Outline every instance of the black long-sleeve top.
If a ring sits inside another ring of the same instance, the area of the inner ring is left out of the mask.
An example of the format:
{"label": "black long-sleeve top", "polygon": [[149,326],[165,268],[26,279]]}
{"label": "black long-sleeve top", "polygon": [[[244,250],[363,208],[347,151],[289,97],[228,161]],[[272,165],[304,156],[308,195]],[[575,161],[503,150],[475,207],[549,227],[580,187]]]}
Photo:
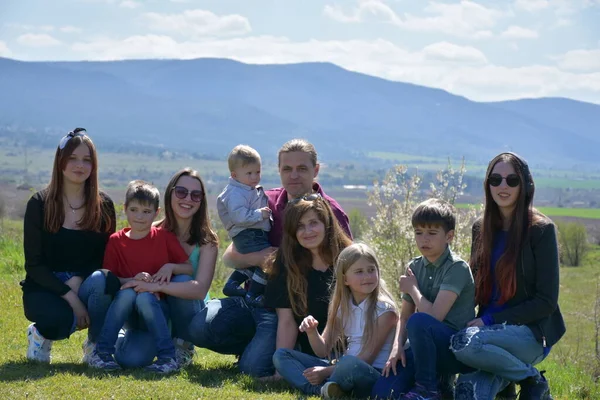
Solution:
{"label": "black long-sleeve top", "polygon": [[[57,233],[51,233],[44,228],[44,206],[48,191],[43,190],[34,194],[28,201],[24,221],[24,247],[26,278],[22,283],[24,290],[33,289],[44,289],[63,296],[71,289],[55,276],[54,272],[68,271],[76,273],[84,278],[96,270],[101,268],[105,249],[110,234],[114,233],[116,225],[116,219],[114,205],[109,196],[101,191],[102,206],[107,212],[108,218],[104,218],[100,232],[68,229],[61,227]],[[105,232],[107,225],[111,228]]]}

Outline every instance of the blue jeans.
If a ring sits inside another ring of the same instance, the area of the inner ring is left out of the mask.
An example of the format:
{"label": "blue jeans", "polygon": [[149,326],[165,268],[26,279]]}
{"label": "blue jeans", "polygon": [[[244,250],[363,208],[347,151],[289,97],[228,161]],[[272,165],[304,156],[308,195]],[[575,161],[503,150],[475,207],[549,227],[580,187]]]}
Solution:
{"label": "blue jeans", "polygon": [[105,294],[105,289],[106,279],[104,273],[100,271],[95,271],[82,282],[77,295],[87,308],[90,321],[88,329],[88,338],[90,342],[96,343],[105,320],[106,315],[112,301],[112,296]]}
{"label": "blue jeans", "polygon": [[237,251],[241,254],[246,254],[260,251],[267,248],[271,246],[269,240],[268,233],[260,229],[245,229],[232,238],[234,244]]}
{"label": "blue jeans", "polygon": [[326,367],[331,365],[328,360],[323,359],[294,350],[286,349],[281,348],[277,350],[273,356],[273,362],[276,369],[283,378],[295,388],[306,394],[313,395],[319,395],[322,387],[328,381],[336,382],[345,392],[350,393],[359,398],[368,397],[374,384],[380,376],[380,371],[358,358],[350,355],[343,356],[335,366],[333,373],[330,377],[318,385],[312,385],[303,375],[304,370],[315,366]]}
{"label": "blue jeans", "polygon": [[119,291],[109,309],[96,348],[97,353],[106,355],[115,353],[115,345],[119,331],[128,321],[131,325],[140,327],[143,322],[145,327],[152,335],[156,348],[156,354],[159,359],[175,358],[175,349],[172,341],[165,314],[168,314],[166,302],[157,299],[154,294],[146,292],[137,294],[132,288]]}
{"label": "blue jeans", "polygon": [[457,382],[455,394],[457,400],[476,398],[480,400],[487,399],[494,399],[495,395],[511,382],[520,381],[529,377],[539,376],[539,372],[533,366],[545,358],[542,344],[538,342],[532,332],[527,326],[519,325],[496,324],[491,326],[471,327],[462,330],[453,336],[451,342],[451,348],[457,359],[478,371],[460,376]]}
{"label": "blue jeans", "polygon": [[221,299],[214,299],[206,303],[206,307],[194,316],[189,325],[188,337],[183,337],[199,347],[206,348],[222,354],[234,354],[241,355],[238,366],[241,372],[257,377],[268,376],[274,374],[274,368],[272,359],[275,349],[277,330],[277,316],[274,312],[267,309],[250,307],[241,296]]}
{"label": "blue jeans", "polygon": [[410,349],[406,350],[406,368],[402,367],[401,363],[397,364],[397,375],[390,374],[387,378],[382,376],[374,386],[372,396],[376,395],[382,398],[398,398],[401,393],[406,393],[417,383],[432,391],[438,391],[438,375],[443,375],[470,372],[474,370],[459,362],[449,347],[451,338],[457,331],[426,313],[415,313],[408,320],[407,327]]}
{"label": "blue jeans", "polygon": [[[172,337],[176,338],[180,338],[186,341],[192,341],[189,335],[189,327],[190,323],[196,315],[200,313],[205,306],[205,301],[197,300],[184,299],[173,296],[167,296],[166,299],[169,309],[169,314],[171,319]],[[185,282],[194,279],[188,275],[176,275],[172,277],[171,282]]]}

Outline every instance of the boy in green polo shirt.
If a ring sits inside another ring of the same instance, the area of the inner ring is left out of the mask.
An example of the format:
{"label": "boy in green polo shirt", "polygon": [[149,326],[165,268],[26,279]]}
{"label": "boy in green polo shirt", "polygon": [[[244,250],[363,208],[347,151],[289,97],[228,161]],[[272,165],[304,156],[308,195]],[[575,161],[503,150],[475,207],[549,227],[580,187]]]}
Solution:
{"label": "boy in green polo shirt", "polygon": [[[453,239],[456,220],[455,208],[447,202],[437,199],[429,199],[419,204],[413,213],[412,220],[416,243],[422,256],[417,257],[410,262],[405,274],[400,277],[400,289],[403,294],[401,314],[396,333],[397,339],[381,379],[374,387],[372,396],[380,398],[396,398],[403,393],[400,399],[423,400],[438,400],[442,398],[438,385],[438,378],[471,371],[470,369],[457,361],[449,347],[451,336],[465,327],[466,323],[475,318],[475,293],[473,276],[468,264],[451,251],[449,245]],[[405,352],[404,346],[408,338],[410,346]],[[396,366],[397,360],[401,360],[401,365]],[[393,375],[388,374],[391,368]]]}

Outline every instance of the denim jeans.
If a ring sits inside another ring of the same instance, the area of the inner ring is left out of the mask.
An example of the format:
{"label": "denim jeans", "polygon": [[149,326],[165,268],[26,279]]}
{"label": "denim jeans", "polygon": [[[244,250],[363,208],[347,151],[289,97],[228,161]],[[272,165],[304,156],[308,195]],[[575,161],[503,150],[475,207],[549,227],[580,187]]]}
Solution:
{"label": "denim jeans", "polygon": [[475,398],[479,400],[488,399],[494,399],[495,395],[510,383],[540,375],[534,366],[545,358],[542,344],[538,342],[530,329],[524,325],[495,324],[490,326],[470,327],[462,330],[453,336],[451,340],[451,348],[458,360],[479,371],[459,376],[455,393],[457,400]]}
{"label": "denim jeans", "polygon": [[247,304],[242,297],[232,297],[221,299],[214,299],[206,303],[206,307],[194,316],[189,325],[188,339],[196,346],[209,349],[222,354],[236,354],[241,356],[238,364],[241,372],[258,377],[267,376],[275,373],[272,359],[275,349],[277,330],[277,317],[275,312],[262,308],[255,308]]}
{"label": "denim jeans", "polygon": [[459,362],[449,347],[451,338],[456,331],[427,313],[415,313],[409,319],[407,323],[408,336],[410,347],[406,352],[407,365],[404,369],[399,361],[397,367],[397,375],[390,374],[387,378],[382,376],[374,387],[373,396],[377,395],[381,398],[397,398],[402,393],[406,393],[417,383],[432,391],[438,391],[439,375],[473,372],[473,369]]}
{"label": "denim jeans", "polygon": [[90,320],[90,324],[88,328],[88,340],[96,344],[104,323],[107,312],[113,299],[111,295],[105,294],[106,279],[104,273],[100,271],[95,271],[82,282],[78,292],[78,296],[87,308],[88,313]]}
{"label": "denim jeans", "polygon": [[[192,341],[189,335],[189,326],[195,315],[199,314],[205,306],[205,301],[201,300],[193,300],[180,298],[173,296],[166,296],[166,300],[168,305],[171,321],[172,337],[176,338],[180,338],[186,341]],[[188,275],[176,275],[172,277],[171,282],[185,282],[194,279]]]}
{"label": "denim jeans", "polygon": [[325,381],[318,385],[313,385],[302,375],[305,369],[318,366],[325,367],[330,365],[329,361],[295,350],[281,348],[276,350],[273,356],[273,363],[277,371],[290,385],[306,394],[313,395],[319,395],[322,387]]}
{"label": "denim jeans", "polygon": [[260,229],[245,229],[232,238],[234,244],[237,251],[241,254],[246,254],[260,251],[271,246],[270,244],[268,232],[266,232]]}
{"label": "denim jeans", "polygon": [[118,292],[109,309],[96,348],[97,352],[101,354],[114,354],[119,330],[128,322],[134,326],[141,327],[143,322],[145,327],[152,335],[156,348],[156,354],[159,359],[175,358],[175,349],[173,344],[165,315],[168,311],[165,300],[158,300],[152,292],[137,293],[132,289],[125,289]]}

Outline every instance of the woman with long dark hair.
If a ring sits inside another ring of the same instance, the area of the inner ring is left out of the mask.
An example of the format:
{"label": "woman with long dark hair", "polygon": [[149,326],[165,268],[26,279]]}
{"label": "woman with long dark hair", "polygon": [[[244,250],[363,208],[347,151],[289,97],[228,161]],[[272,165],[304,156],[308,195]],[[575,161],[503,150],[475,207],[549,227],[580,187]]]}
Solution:
{"label": "woman with long dark hair", "polygon": [[479,307],[477,318],[467,324],[467,328],[454,335],[451,341],[451,348],[458,360],[479,371],[459,377],[455,393],[455,399],[494,399],[497,393],[504,390],[503,394],[515,397],[514,382],[520,385],[520,400],[541,399],[550,399],[550,392],[547,379],[534,366],[543,360],[565,332],[565,325],[558,305],[559,283],[559,265],[556,229],[552,221],[532,206],[535,187],[529,168],[525,160],[513,153],[502,153],[493,158],[488,166],[484,183],[485,199],[484,217],[474,223],[471,263],[476,285],[476,302]]}
{"label": "woman with long dark hair", "polygon": [[33,322],[27,329],[28,344],[27,359],[50,363],[50,352],[53,341],[67,338],[77,329],[89,328],[88,337],[84,344],[84,362],[92,353],[94,344],[103,324],[105,315],[112,297],[105,293],[105,278],[102,272],[96,270],[101,268],[106,244],[109,237],[115,230],[116,222],[114,206],[110,198],[98,189],[98,162],[95,146],[83,128],[77,128],[62,138],[55,152],[51,181],[45,189],[34,194],[28,202],[24,220],[24,247],[26,278],[22,281],[24,312],[27,319]]}

